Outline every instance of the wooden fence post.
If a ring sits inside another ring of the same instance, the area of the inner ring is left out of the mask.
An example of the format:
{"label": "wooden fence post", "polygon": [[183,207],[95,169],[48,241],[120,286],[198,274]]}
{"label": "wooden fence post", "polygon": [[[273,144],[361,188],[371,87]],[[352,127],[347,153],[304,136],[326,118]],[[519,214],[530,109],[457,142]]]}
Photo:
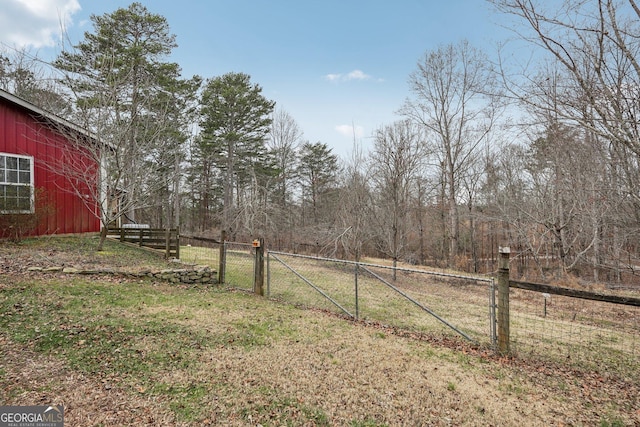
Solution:
{"label": "wooden fence post", "polygon": [[510,351],[510,329],[509,324],[510,320],[509,309],[509,271],[510,247],[499,247],[499,254],[498,285],[498,349],[501,354],[508,354]]}
{"label": "wooden fence post", "polygon": [[226,238],[226,231],[222,230],[221,234],[220,245],[219,263],[218,276],[218,283],[221,285],[225,283],[225,277],[226,255],[226,250],[225,246]]}
{"label": "wooden fence post", "polygon": [[255,249],[256,253],[255,257],[254,280],[254,293],[264,297],[264,240],[265,239],[262,238],[254,240],[253,245]]}
{"label": "wooden fence post", "polygon": [[170,228],[167,227],[165,230],[165,259],[169,259],[170,257],[170,252],[171,236],[171,232]]}

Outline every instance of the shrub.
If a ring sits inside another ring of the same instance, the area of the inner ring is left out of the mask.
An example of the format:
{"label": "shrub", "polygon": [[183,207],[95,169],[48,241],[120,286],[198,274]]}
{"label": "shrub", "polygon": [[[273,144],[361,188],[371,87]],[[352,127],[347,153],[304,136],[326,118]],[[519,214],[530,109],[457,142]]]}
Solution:
{"label": "shrub", "polygon": [[35,206],[34,213],[12,213],[0,214],[0,237],[8,239],[13,242],[19,242],[25,237],[31,235],[35,231],[42,220],[53,213],[54,209],[53,203],[48,196],[45,190],[41,188],[37,188],[34,196]]}

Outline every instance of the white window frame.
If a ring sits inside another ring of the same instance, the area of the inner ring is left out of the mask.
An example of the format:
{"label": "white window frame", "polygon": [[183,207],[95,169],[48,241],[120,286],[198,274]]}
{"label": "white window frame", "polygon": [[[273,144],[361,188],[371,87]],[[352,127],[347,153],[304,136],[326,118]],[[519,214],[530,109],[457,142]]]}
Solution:
{"label": "white window frame", "polygon": [[13,158],[17,159],[18,165],[18,169],[15,171],[18,173],[18,177],[17,181],[20,181],[19,173],[25,171],[19,169],[20,159],[25,159],[29,160],[29,183],[13,182],[9,182],[6,164],[6,158],[4,162],[0,162],[0,201],[4,201],[6,198],[4,191],[5,186],[25,187],[29,189],[30,198],[29,209],[16,209],[6,210],[0,209],[0,214],[16,214],[20,213],[25,214],[31,214],[35,212],[34,193],[34,157],[25,155],[16,155],[18,154],[0,152],[0,157]]}

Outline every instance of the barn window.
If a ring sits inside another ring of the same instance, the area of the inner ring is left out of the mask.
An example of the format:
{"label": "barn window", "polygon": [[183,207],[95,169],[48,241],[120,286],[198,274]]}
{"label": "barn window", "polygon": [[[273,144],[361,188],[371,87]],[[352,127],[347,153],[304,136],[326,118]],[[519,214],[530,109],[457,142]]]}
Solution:
{"label": "barn window", "polygon": [[2,153],[0,153],[0,213],[33,213],[33,198],[34,190],[33,157]]}

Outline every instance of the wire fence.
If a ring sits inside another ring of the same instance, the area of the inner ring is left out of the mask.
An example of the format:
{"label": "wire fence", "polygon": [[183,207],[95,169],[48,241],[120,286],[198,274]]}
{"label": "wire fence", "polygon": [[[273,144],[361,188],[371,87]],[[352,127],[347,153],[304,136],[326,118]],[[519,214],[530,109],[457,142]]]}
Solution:
{"label": "wire fence", "polygon": [[511,336],[512,350],[521,357],[532,357],[595,370],[606,371],[625,376],[631,375],[640,379],[640,307],[597,301],[513,288],[510,290]]}
{"label": "wire fence", "polygon": [[[269,297],[305,307],[324,310],[367,322],[373,322],[436,336],[443,335],[472,340],[479,345],[495,347],[496,338],[495,305],[495,288],[493,279],[417,269],[397,268],[387,265],[360,263],[271,251],[266,254],[266,293]],[[511,287],[510,292],[510,331],[511,351],[518,356],[610,373],[640,380],[640,307],[559,295]],[[180,249],[181,262],[208,265],[215,269],[224,268],[224,284],[235,288],[253,291],[256,251],[251,244],[225,242],[222,252],[219,243],[193,240]]]}
{"label": "wire fence", "polygon": [[193,264],[206,265],[217,270],[220,264],[220,242],[215,239],[191,236],[181,235],[180,238],[181,245],[180,252],[180,262],[187,264]]}
{"label": "wire fence", "polygon": [[254,282],[255,254],[255,249],[251,244],[232,242],[225,242],[224,246],[225,250],[225,267],[224,282],[226,285],[245,290],[253,291]]}
{"label": "wire fence", "polygon": [[[180,257],[180,261],[187,264],[191,264],[206,265],[217,271],[224,270],[220,281],[229,286],[245,290],[252,290],[253,286],[255,254],[255,249],[252,244],[247,243],[229,242],[224,242],[223,251],[220,250],[221,243],[214,239],[210,239],[194,237],[186,237],[182,236],[181,238],[184,242],[188,242],[185,246],[181,247]],[[223,257],[223,263],[220,262]]]}

